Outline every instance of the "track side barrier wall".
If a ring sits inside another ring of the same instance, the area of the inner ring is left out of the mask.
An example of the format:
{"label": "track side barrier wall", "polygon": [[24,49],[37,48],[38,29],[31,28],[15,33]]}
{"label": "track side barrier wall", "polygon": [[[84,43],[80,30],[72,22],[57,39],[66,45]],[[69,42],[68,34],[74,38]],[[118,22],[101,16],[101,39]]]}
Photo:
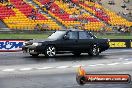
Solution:
{"label": "track side barrier wall", "polygon": [[[33,40],[31,39],[0,39],[0,52],[15,52],[23,50],[22,49],[22,47],[26,41]],[[111,49],[124,49],[127,48],[125,49],[132,48],[132,39],[110,39],[110,40],[109,44]]]}
{"label": "track side barrier wall", "polygon": [[23,46],[25,42],[30,40],[32,39],[0,39],[0,52],[14,52],[21,51],[22,50],[22,46]]}
{"label": "track side barrier wall", "polygon": [[110,39],[110,40],[109,44],[111,49],[124,49],[127,48],[125,49],[132,48],[132,39]]}

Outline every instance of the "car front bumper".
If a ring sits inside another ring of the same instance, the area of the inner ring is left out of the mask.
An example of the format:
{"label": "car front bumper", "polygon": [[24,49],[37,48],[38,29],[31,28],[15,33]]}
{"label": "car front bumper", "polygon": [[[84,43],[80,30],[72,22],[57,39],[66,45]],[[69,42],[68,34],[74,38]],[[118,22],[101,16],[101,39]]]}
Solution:
{"label": "car front bumper", "polygon": [[41,50],[38,50],[38,46],[29,45],[27,46],[23,46],[22,49],[23,53],[35,54],[39,54],[40,52],[39,51]]}

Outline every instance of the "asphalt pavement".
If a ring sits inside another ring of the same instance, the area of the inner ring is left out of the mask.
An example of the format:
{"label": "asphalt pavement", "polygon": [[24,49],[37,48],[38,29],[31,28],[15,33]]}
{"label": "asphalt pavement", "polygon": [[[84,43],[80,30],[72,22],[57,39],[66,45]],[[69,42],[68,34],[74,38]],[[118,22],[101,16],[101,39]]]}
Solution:
{"label": "asphalt pavement", "polygon": [[122,49],[121,50],[117,49],[113,50],[112,49],[107,51],[100,54],[100,56],[96,57],[91,57],[86,54],[82,54],[81,56],[77,57],[76,57],[71,54],[59,55],[55,58],[47,58],[42,55],[41,55],[37,58],[32,58],[31,56],[23,54],[22,52],[0,53],[0,88],[104,88],[132,88],[132,84],[87,84],[83,86],[78,85],[76,81],[76,77],[77,69],[80,65],[81,66],[86,70],[88,74],[128,74],[132,75],[132,50]]}

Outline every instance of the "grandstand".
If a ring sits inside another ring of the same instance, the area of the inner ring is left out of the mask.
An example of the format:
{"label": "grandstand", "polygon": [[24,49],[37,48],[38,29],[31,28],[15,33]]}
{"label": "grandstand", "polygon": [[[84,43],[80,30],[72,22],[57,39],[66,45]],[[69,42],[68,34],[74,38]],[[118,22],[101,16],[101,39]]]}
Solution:
{"label": "grandstand", "polygon": [[1,20],[11,29],[17,29],[22,30],[24,29],[29,30],[33,30],[37,24],[43,24],[41,25],[45,24],[48,25],[49,29],[53,29],[56,30],[60,29],[59,25],[51,19],[50,19],[45,15],[37,12],[36,9],[36,8],[22,0],[10,0],[8,3],[14,4],[12,5],[16,8],[7,8],[6,5],[1,5],[0,12],[1,13],[0,16]]}
{"label": "grandstand", "polygon": [[[55,30],[59,30],[63,28],[76,28],[83,29],[91,31],[99,31],[104,27],[108,27],[106,28],[107,30],[105,31],[112,31],[112,28],[110,27],[117,26],[123,26],[130,27],[132,26],[132,22],[130,21],[129,21],[116,13],[116,11],[109,9],[105,6],[97,1],[89,0],[28,0],[5,0],[7,1],[1,0],[5,2],[1,2],[0,5],[0,23],[3,22],[3,25],[5,24],[6,27],[12,30]],[[1,27],[5,27],[3,26],[1,26]]]}

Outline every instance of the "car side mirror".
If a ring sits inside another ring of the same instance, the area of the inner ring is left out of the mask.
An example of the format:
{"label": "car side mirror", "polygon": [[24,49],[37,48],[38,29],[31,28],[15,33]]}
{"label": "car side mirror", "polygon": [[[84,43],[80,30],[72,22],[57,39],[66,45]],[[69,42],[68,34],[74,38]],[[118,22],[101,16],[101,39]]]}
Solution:
{"label": "car side mirror", "polygon": [[69,36],[66,35],[62,38],[64,38],[64,40],[69,40]]}

